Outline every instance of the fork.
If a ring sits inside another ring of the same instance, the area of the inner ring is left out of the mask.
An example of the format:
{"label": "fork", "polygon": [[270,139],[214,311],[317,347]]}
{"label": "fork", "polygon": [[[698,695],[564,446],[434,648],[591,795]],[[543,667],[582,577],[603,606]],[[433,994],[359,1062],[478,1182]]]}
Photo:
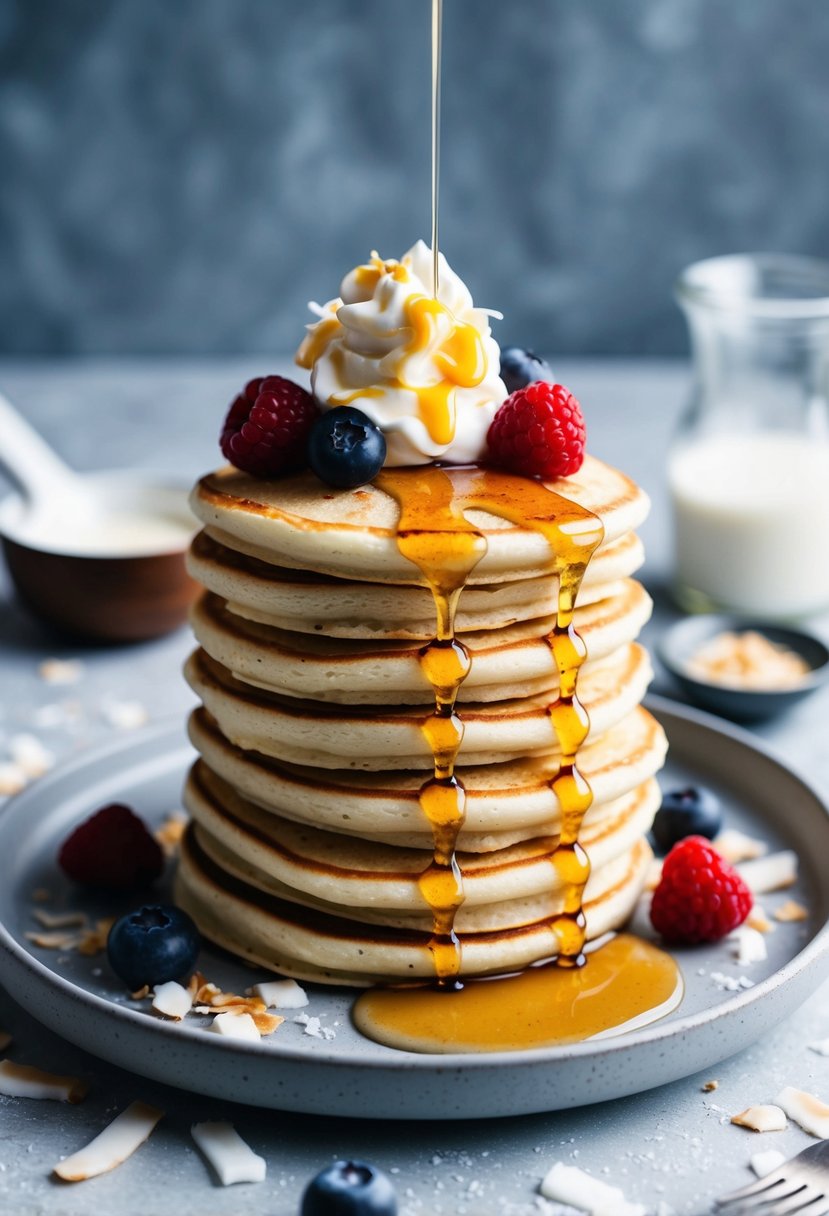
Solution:
{"label": "fork", "polygon": [[718,1216],[739,1216],[744,1213],[754,1213],[758,1216],[825,1216],[829,1213],[829,1140],[823,1140],[807,1148],[772,1172],[757,1181],[717,1200],[715,1206]]}

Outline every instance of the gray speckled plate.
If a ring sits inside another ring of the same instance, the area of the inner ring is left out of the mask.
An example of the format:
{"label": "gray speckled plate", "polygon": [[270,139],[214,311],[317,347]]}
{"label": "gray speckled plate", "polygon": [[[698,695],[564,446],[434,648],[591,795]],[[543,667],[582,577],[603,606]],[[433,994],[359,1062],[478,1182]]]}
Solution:
{"label": "gray speckled plate", "polygon": [[[39,887],[51,891],[50,910],[82,906],[95,917],[126,910],[123,905],[95,904],[62,879],[55,862],[58,845],[72,826],[106,801],[126,801],[152,822],[177,806],[183,775],[192,755],[180,724],[163,724],[84,757],[50,774],[12,801],[0,818],[0,855],[8,860],[0,897],[0,978],[13,996],[42,1022],[79,1046],[135,1072],[196,1092],[276,1109],[350,1116],[417,1119],[490,1117],[561,1109],[631,1094],[692,1074],[740,1050],[798,1006],[829,972],[829,874],[817,862],[829,854],[829,813],[818,794],[744,732],[707,715],[655,698],[648,703],[667,729],[672,751],[663,786],[701,781],[721,794],[729,824],[799,852],[801,872],[797,888],[762,899],[768,911],[793,895],[809,908],[809,921],[779,925],[768,937],[769,959],[744,971],[754,986],[735,992],[724,989],[725,977],[741,977],[728,944],[676,952],[687,988],[679,1010],[654,1025],[610,1039],[519,1053],[431,1056],[397,1052],[361,1038],[349,1021],[350,994],[310,985],[308,1013],[334,1034],[328,1039],[309,1036],[291,1014],[275,1035],[256,1044],[231,1043],[206,1032],[206,1019],[190,1018],[180,1025],[161,1021],[127,997],[102,958],[35,948],[24,935],[34,929],[32,892]],[[261,976],[221,952],[205,949],[200,966],[210,979],[240,992]]]}

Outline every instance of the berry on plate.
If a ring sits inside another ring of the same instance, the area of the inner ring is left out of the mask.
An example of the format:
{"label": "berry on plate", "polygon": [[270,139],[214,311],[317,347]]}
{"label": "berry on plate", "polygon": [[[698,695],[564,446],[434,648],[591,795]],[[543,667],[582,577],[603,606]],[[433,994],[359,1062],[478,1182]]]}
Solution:
{"label": "berry on plate", "polygon": [[384,435],[368,416],[358,409],[348,406],[338,406],[322,414],[315,423],[311,431],[308,444],[308,463],[320,480],[337,488],[354,488],[370,481],[382,468],[386,455],[386,443]]}
{"label": "berry on plate", "polygon": [[398,1208],[394,1187],[386,1175],[371,1165],[355,1161],[339,1161],[325,1169],[313,1178],[304,1191],[301,1203],[300,1216],[397,1216]]}
{"label": "berry on plate", "polygon": [[500,374],[509,394],[537,380],[553,382],[553,373],[546,361],[532,352],[518,347],[509,347],[501,351],[500,360]]}
{"label": "berry on plate", "polygon": [[111,804],[102,808],[75,829],[65,841],[59,851],[58,862],[65,874],[75,882],[101,890],[118,891],[140,890],[159,877],[164,869],[164,853],[142,820],[125,804]]}
{"label": "berry on plate", "polygon": [[670,790],[663,795],[662,803],[652,825],[653,838],[661,853],[665,854],[679,841],[691,835],[702,836],[712,841],[719,833],[722,826],[722,814],[718,798],[710,791],[701,787],[687,787],[680,789]]}
{"label": "berry on plate", "polygon": [[512,393],[499,408],[489,428],[487,439],[491,458],[497,464],[515,473],[550,480],[575,474],[583,463],[586,438],[585,424],[579,403],[566,387],[542,381],[537,381]]}
{"label": "berry on plate", "polygon": [[707,839],[700,836],[689,836],[673,847],[663,863],[662,877],[653,895],[650,914],[653,926],[667,941],[679,944],[693,944],[718,941],[743,923],[754,904],[751,891],[735,869],[720,856]]}
{"label": "berry on plate", "polygon": [[194,969],[200,947],[200,937],[194,921],[183,911],[171,905],[147,905],[123,916],[111,927],[107,943],[107,952],[110,966],[132,993],[146,986],[153,987],[171,980],[177,980]]}
{"label": "berry on plate", "polygon": [[221,452],[229,462],[242,471],[261,477],[273,477],[299,470],[306,465],[306,445],[310,430],[319,413],[313,397],[304,388],[281,376],[268,376],[251,380],[232,403],[224,423],[220,439]]}

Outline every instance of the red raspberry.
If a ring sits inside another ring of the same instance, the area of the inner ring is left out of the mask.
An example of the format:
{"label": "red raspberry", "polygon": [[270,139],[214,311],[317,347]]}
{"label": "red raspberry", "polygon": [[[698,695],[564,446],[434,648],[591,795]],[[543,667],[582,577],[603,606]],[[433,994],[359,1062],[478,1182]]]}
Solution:
{"label": "red raspberry", "polygon": [[260,477],[271,477],[299,470],[307,465],[306,448],[309,432],[319,413],[313,397],[302,387],[280,376],[252,379],[233,401],[224,423],[220,439],[221,450],[227,460],[241,470]]}
{"label": "red raspberry", "polygon": [[579,403],[566,387],[544,381],[537,381],[512,393],[499,408],[489,428],[487,439],[492,458],[498,464],[516,473],[550,480],[575,474],[583,463],[586,438],[585,424]]}
{"label": "red raspberry", "polygon": [[650,913],[653,926],[669,942],[687,944],[718,941],[744,922],[753,905],[753,898],[749,889],[735,869],[725,861],[705,837],[689,836],[675,845],[665,859],[660,882],[654,893]]}
{"label": "red raspberry", "polygon": [[143,888],[160,876],[164,867],[163,851],[142,820],[125,805],[112,803],[95,813],[72,832],[60,849],[58,861],[64,872],[74,881],[94,888],[112,891],[129,891]]}

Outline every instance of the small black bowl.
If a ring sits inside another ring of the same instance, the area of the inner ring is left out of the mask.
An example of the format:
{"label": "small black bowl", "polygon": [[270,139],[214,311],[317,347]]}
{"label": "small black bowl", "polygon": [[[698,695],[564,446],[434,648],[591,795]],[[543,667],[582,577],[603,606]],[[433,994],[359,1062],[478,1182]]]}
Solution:
{"label": "small black bowl", "polygon": [[[709,614],[686,618],[668,629],[658,644],[659,657],[665,666],[693,702],[722,716],[742,721],[758,721],[772,717],[787,709],[827,682],[829,678],[829,647],[814,635],[793,629],[730,615]],[[742,633],[754,631],[798,654],[807,662],[811,670],[797,685],[781,689],[747,689],[706,681],[689,673],[687,664],[702,645],[724,632]]]}

